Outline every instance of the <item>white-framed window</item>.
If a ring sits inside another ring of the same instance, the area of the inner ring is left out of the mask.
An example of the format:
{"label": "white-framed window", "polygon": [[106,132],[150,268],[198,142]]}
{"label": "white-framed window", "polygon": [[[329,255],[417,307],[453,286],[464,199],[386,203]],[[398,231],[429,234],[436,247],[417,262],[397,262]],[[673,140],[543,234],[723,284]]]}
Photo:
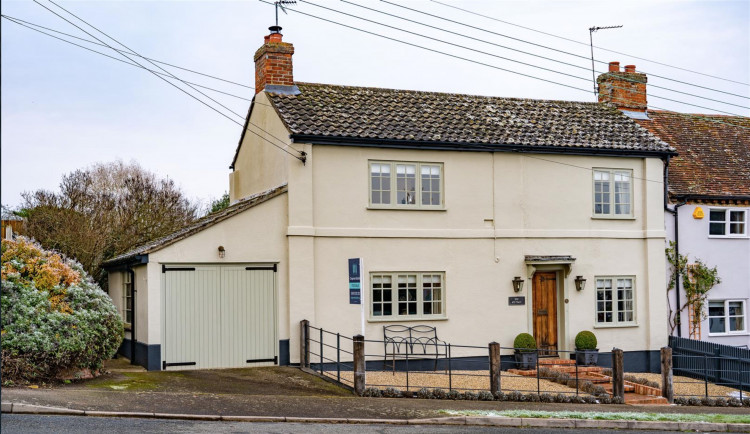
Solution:
{"label": "white-framed window", "polygon": [[744,300],[709,300],[708,307],[709,335],[723,334],[746,333],[746,309]]}
{"label": "white-framed window", "polygon": [[721,208],[711,208],[709,211],[709,236],[716,237],[747,237],[747,214],[746,210],[740,210]]}
{"label": "white-framed window", "polygon": [[123,299],[122,318],[126,325],[131,325],[133,320],[132,316],[133,308],[133,283],[131,280],[131,274],[125,271],[123,281]]}
{"label": "white-framed window", "polygon": [[445,275],[441,272],[372,272],[370,276],[371,287],[370,296],[370,319],[420,319],[445,318]]}
{"label": "white-framed window", "polygon": [[369,161],[370,175],[370,192],[369,203],[371,207],[384,208],[443,209],[443,163],[379,161]]}
{"label": "white-framed window", "polygon": [[622,169],[610,169],[594,168],[593,173],[593,213],[595,217],[604,217],[629,218],[633,216],[633,193],[632,170]]}
{"label": "white-framed window", "polygon": [[636,320],[635,311],[635,290],[634,286],[635,278],[632,276],[602,276],[596,278],[596,325],[630,325],[635,324]]}

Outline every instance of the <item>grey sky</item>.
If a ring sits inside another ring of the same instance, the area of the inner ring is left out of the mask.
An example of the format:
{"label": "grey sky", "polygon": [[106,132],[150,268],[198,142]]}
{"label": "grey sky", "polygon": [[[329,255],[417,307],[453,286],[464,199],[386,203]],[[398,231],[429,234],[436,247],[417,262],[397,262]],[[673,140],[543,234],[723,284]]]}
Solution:
{"label": "grey sky", "polygon": [[[57,188],[61,175],[97,162],[134,159],[145,168],[175,180],[191,198],[207,201],[228,190],[228,169],[242,128],[144,71],[64,43],[2,19],[2,204],[20,205],[22,191]],[[566,41],[452,9],[428,0],[401,2],[409,7],[470,24],[478,29],[453,24],[373,0],[350,0],[362,5],[466,35],[472,39],[449,34],[333,0],[313,0],[314,3],[471,48],[576,76],[572,78],[368,23],[302,2],[292,8],[400,40],[583,89],[575,90],[449,57],[290,12],[280,18],[285,41],[295,44],[294,74],[297,81],[544,99],[593,100],[588,46]],[[440,0],[488,16],[588,43],[588,27],[621,24],[624,28],[594,33],[594,45],[629,54],[625,55],[594,49],[597,60],[635,64],[641,71],[743,96],[739,97],[649,76],[649,105],[686,113],[710,113],[714,111],[660,99],[656,95],[747,116],[750,110],[655,88],[662,86],[746,107],[750,106],[748,86],[667,67],[632,57],[636,56],[744,83],[750,82],[750,1],[472,1]],[[235,1],[66,1],[58,3],[143,55],[252,86],[254,66],[252,56],[273,23],[274,8],[257,0]],[[31,1],[3,1],[1,13],[88,39],[93,39]],[[172,69],[178,77],[250,99],[254,90]],[[202,90],[244,117],[249,101]],[[487,41],[581,66],[576,68],[491,45]],[[580,55],[576,57],[491,34],[482,29]],[[65,15],[46,0],[38,1]]]}

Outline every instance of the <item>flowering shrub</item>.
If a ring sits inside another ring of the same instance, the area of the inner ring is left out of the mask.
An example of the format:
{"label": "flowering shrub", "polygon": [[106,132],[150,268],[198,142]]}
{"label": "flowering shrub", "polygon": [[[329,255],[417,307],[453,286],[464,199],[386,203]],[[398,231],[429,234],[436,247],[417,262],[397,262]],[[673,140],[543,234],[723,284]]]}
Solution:
{"label": "flowering shrub", "polygon": [[22,237],[15,241],[2,239],[2,289],[0,298],[2,337],[2,374],[4,380],[19,381],[50,380],[66,369],[99,369],[103,361],[111,357],[119,346],[123,336],[123,324],[111,300],[83,270],[79,264],[56,253],[43,250],[37,243]]}

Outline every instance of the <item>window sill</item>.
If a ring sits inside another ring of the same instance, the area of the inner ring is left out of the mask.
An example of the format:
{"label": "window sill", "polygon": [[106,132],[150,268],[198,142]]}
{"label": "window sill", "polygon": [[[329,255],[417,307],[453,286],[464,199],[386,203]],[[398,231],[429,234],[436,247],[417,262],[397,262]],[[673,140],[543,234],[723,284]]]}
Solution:
{"label": "window sill", "polygon": [[389,206],[391,207],[381,206],[373,206],[371,205],[366,207],[367,210],[379,210],[402,211],[447,211],[446,207],[416,207],[418,206],[410,207],[397,207]]}
{"label": "window sill", "polygon": [[735,235],[731,236],[725,235],[708,235],[709,240],[710,239],[741,239],[739,240],[745,239],[745,240],[749,238],[748,235]]}
{"label": "window sill", "polygon": [[590,218],[593,220],[636,220],[636,216],[601,216],[595,215]]}
{"label": "window sill", "polygon": [[625,324],[598,324],[593,326],[593,328],[597,329],[616,328],[630,328],[639,327],[639,323],[627,323]]}
{"label": "window sill", "polygon": [[445,321],[449,319],[446,317],[421,317],[417,318],[403,317],[399,317],[379,318],[369,317],[368,322],[376,323],[383,322],[413,322],[422,321],[420,322],[429,321]]}
{"label": "window sill", "polygon": [[744,332],[724,333],[709,333],[708,337],[724,337],[743,336],[750,336],[750,333],[746,332],[742,331]]}

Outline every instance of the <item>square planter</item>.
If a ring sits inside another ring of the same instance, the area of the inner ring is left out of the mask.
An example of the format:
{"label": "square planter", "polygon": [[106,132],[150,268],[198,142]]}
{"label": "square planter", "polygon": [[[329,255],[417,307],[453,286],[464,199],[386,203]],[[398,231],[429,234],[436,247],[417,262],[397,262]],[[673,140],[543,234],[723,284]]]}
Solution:
{"label": "square planter", "polygon": [[535,369],[537,365],[537,352],[523,352],[515,351],[515,357],[516,365],[517,369],[528,370]]}
{"label": "square planter", "polygon": [[584,366],[593,366],[597,365],[598,359],[598,355],[599,349],[589,350],[582,350],[576,349],[576,364]]}

